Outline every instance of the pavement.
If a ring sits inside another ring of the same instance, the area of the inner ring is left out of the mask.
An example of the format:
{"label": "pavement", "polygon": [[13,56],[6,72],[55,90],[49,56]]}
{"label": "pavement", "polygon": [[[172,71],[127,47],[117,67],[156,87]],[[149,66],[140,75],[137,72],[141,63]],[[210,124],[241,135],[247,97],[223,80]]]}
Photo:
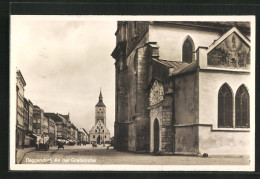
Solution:
{"label": "pavement", "polygon": [[[16,160],[17,164],[21,164],[22,161],[24,157],[27,153],[33,152],[37,151],[35,149],[35,147],[24,147],[26,148],[21,149],[23,148],[16,149],[17,153],[17,162]],[[54,147],[49,147],[52,148],[56,148]]]}
{"label": "pavement", "polygon": [[207,158],[195,156],[178,156],[174,155],[170,156],[152,155],[148,153],[138,153],[122,151],[118,151],[111,148],[107,149],[107,144],[106,146],[98,145],[98,147],[93,148],[89,143],[85,146],[70,146],[64,145],[64,149],[58,149],[57,146],[52,147],[47,151],[41,150],[37,151],[33,148],[23,149],[19,149],[18,153],[17,158],[18,163],[27,164],[34,164],[38,163],[43,164],[104,164],[108,165],[115,164],[142,165],[249,165],[250,163],[249,156],[228,157],[218,157],[210,156]]}
{"label": "pavement", "polygon": [[16,163],[19,164],[20,164],[24,157],[26,153],[31,152],[35,150],[35,147],[30,147],[26,148],[21,149],[20,147],[20,149],[16,149],[17,160]]}

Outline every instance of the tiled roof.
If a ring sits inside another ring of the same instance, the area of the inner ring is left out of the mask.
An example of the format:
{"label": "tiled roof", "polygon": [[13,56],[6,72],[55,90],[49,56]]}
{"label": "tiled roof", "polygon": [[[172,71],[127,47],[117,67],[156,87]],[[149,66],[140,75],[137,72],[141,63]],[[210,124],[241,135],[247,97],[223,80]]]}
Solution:
{"label": "tiled roof", "polygon": [[175,70],[179,68],[181,66],[183,65],[181,64],[185,64],[185,63],[178,61],[172,61],[159,59],[153,58],[153,60],[166,66],[170,68],[173,68]]}
{"label": "tiled roof", "polygon": [[197,61],[195,61],[191,63],[182,62],[178,61],[171,61],[159,59],[155,59],[155,57],[153,60],[166,66],[173,69],[173,71],[171,75],[183,74],[184,73],[195,70],[197,67],[198,69]]}
{"label": "tiled roof", "polygon": [[174,70],[172,75],[177,75],[192,71],[196,70],[198,67],[198,62],[197,61],[193,61],[193,62],[187,65],[183,65],[182,67],[175,71]]}

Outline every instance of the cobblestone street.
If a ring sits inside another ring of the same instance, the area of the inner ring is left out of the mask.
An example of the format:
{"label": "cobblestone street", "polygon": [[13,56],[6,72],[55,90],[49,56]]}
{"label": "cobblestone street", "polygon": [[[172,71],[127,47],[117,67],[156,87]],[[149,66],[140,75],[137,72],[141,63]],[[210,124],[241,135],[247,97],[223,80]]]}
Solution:
{"label": "cobblestone street", "polygon": [[18,156],[21,160],[21,164],[35,164],[33,163],[42,164],[46,163],[53,164],[125,164],[136,165],[134,164],[143,165],[245,165],[249,164],[249,157],[243,156],[224,157],[218,156],[210,156],[207,158],[191,156],[157,156],[149,154],[117,151],[111,148],[107,151],[107,146],[98,145],[98,148],[93,148],[89,143],[85,146],[67,146],[66,144],[64,149],[57,149],[57,147],[52,147],[47,151],[42,150],[38,151],[33,150],[33,148],[23,150],[28,150],[28,152],[24,152],[24,156]]}

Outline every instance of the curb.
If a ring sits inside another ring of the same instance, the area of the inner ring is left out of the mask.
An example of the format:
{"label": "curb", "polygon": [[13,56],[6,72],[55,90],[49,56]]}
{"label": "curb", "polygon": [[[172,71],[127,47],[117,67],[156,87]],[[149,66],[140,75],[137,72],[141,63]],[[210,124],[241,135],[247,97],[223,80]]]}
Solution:
{"label": "curb", "polygon": [[[23,154],[20,161],[18,162],[17,160],[17,164],[21,164],[21,163],[23,160],[26,154],[34,151],[34,148],[33,148],[28,151],[23,153]],[[17,156],[16,155],[16,157],[17,157]]]}

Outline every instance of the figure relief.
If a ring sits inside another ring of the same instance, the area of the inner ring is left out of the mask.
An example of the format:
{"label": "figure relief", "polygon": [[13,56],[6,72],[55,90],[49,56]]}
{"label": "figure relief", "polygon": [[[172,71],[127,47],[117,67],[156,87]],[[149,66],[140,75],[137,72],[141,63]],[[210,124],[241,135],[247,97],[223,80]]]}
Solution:
{"label": "figure relief", "polygon": [[218,45],[213,50],[208,53],[208,57],[207,62],[208,60],[208,66],[220,67],[221,68],[249,68],[250,60],[250,47],[235,33],[233,33],[229,36],[222,42]]}

